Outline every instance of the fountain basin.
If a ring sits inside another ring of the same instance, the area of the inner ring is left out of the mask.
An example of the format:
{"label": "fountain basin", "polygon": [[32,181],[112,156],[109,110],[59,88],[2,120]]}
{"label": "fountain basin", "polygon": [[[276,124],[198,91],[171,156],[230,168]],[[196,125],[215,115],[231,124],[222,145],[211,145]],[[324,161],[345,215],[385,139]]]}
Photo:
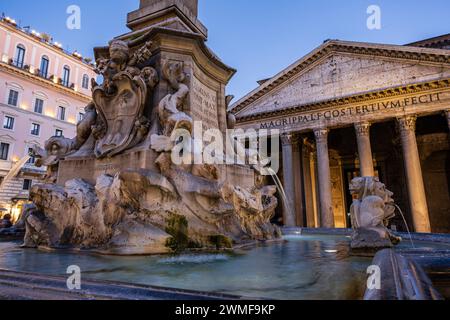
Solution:
{"label": "fountain basin", "polygon": [[[136,285],[148,285],[169,288],[192,290],[216,294],[273,299],[310,300],[349,300],[362,299],[366,288],[367,270],[373,260],[368,257],[354,257],[349,254],[349,230],[336,230],[286,229],[283,243],[271,243],[237,250],[233,253],[221,252],[206,254],[188,254],[161,256],[114,257],[61,251],[53,253],[31,249],[20,249],[20,242],[8,241],[0,243],[0,269],[22,272],[29,272],[52,276],[66,276],[67,266],[78,265],[82,272],[82,279],[114,281]],[[446,236],[430,235],[427,240],[425,235],[412,235],[423,239],[415,241],[416,249],[413,250],[408,242],[403,242],[396,250],[423,265],[426,271],[442,274],[441,270],[450,270],[450,242]],[[436,286],[445,297],[445,286],[440,286],[438,282]]]}

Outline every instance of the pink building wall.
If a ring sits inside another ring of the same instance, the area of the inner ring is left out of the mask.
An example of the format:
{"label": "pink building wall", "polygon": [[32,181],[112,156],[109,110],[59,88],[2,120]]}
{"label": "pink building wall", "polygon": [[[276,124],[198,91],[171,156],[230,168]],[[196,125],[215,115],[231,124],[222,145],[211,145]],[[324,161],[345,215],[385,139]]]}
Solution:
{"label": "pink building wall", "polygon": [[63,74],[63,69],[66,65],[70,67],[70,83],[74,83],[78,92],[90,96],[90,88],[86,89],[82,88],[82,80],[84,75],[88,75],[91,78],[96,78],[96,75],[92,67],[76,58],[65,53],[61,50],[54,46],[40,41],[33,37],[22,32],[19,32],[14,28],[4,23],[0,22],[0,46],[2,62],[7,62],[10,58],[14,59],[18,44],[25,46],[25,63],[35,69],[39,68],[43,56],[47,56],[49,60],[48,74],[57,76],[61,78]]}
{"label": "pink building wall", "polygon": [[[82,87],[83,76],[87,75],[89,79],[96,78],[93,66],[63,51],[52,44],[46,43],[0,19],[0,143],[5,143],[9,145],[8,160],[0,160],[0,178],[5,177],[15,163],[28,154],[28,149],[35,144],[43,147],[46,140],[55,135],[57,129],[63,131],[63,135],[68,138],[73,138],[76,133],[76,124],[85,107],[90,101],[91,90],[90,81],[87,89]],[[26,199],[29,191],[23,189],[25,179],[35,182],[45,173],[45,168],[37,168],[32,164],[26,164],[21,173],[14,179],[0,188],[0,207],[17,217],[22,202],[13,199]],[[64,86],[55,81],[41,77],[34,71],[40,68],[41,60],[44,55],[49,58],[48,77],[54,75],[59,78],[63,78],[63,68],[67,65],[71,69],[69,83],[75,85],[71,88]],[[25,50],[24,65],[30,66],[28,70],[10,64],[10,60],[15,58],[18,45],[24,46]],[[8,105],[9,91],[14,90],[19,93],[17,106]],[[42,114],[34,112],[36,98],[44,101]],[[5,116],[14,118],[14,128],[10,130],[4,127]],[[32,123],[40,124],[40,132],[39,136],[31,134]],[[58,106],[65,107],[65,120],[58,119]]]}

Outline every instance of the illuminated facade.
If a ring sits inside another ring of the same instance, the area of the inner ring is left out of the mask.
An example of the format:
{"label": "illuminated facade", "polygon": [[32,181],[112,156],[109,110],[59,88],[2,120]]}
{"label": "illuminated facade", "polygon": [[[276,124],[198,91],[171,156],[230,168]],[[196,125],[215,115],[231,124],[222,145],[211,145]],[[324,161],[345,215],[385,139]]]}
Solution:
{"label": "illuminated facade", "polygon": [[[288,201],[283,211],[278,215],[285,226],[297,226],[339,228],[351,227],[349,213],[352,200],[349,190],[349,183],[355,176],[378,176],[394,194],[394,198],[404,213],[410,229],[417,232],[450,233],[450,141],[449,136],[450,114],[450,34],[403,46],[352,42],[333,40],[328,41],[272,78],[260,82],[260,86],[230,107],[237,119],[238,127],[246,129],[279,129],[282,133],[283,179]],[[399,214],[390,227],[399,230],[407,230]]]}
{"label": "illuminated facade", "polygon": [[[84,59],[77,53],[69,54],[62,49],[62,45],[51,40],[49,35],[18,27],[13,19],[4,18],[0,20],[0,177],[2,181],[19,161],[28,155],[29,150],[34,143],[43,147],[44,142],[54,135],[62,135],[68,138],[75,136],[76,124],[83,115],[85,107],[90,100],[90,79],[96,77],[93,66],[88,59]],[[12,180],[5,181],[0,190],[0,214],[11,213],[15,216],[20,212],[20,206],[28,197],[28,191],[35,180],[39,178],[46,172],[33,166],[33,159],[30,159]]]}

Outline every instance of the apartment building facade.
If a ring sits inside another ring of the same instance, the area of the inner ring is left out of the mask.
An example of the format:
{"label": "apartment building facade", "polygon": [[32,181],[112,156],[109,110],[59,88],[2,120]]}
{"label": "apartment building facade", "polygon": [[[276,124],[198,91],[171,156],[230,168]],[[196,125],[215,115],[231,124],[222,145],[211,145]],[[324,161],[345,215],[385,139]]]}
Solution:
{"label": "apartment building facade", "polygon": [[30,148],[34,145],[44,146],[45,141],[54,136],[74,137],[76,133],[76,124],[84,116],[84,107],[90,102],[90,79],[96,77],[93,64],[77,53],[69,53],[63,50],[61,44],[52,40],[50,36],[32,30],[20,28],[12,18],[5,17],[0,20],[0,50],[1,55],[0,66],[0,180],[2,184],[0,188],[0,215],[8,213],[17,218],[23,204],[27,201],[31,186],[45,174],[45,168],[34,167],[34,159],[30,158],[11,180],[3,181],[8,174],[14,173],[20,164],[29,153]]}

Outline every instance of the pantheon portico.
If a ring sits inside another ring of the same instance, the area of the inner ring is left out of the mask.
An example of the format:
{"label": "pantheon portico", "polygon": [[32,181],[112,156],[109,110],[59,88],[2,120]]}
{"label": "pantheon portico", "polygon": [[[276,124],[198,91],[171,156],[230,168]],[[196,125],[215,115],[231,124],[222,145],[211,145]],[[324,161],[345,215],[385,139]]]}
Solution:
{"label": "pantheon portico", "polygon": [[[450,64],[449,35],[404,46],[362,43],[332,40],[325,43],[272,78],[261,82],[259,87],[229,107],[237,119],[237,127],[245,129],[279,129],[281,133],[283,168],[281,173],[288,201],[279,217],[286,226],[341,228],[352,227],[348,214],[352,199],[348,191],[349,180],[357,176],[377,176],[395,193],[394,198],[403,212],[410,228],[417,232],[450,232]],[[401,230],[407,229],[399,214],[392,227]]]}

